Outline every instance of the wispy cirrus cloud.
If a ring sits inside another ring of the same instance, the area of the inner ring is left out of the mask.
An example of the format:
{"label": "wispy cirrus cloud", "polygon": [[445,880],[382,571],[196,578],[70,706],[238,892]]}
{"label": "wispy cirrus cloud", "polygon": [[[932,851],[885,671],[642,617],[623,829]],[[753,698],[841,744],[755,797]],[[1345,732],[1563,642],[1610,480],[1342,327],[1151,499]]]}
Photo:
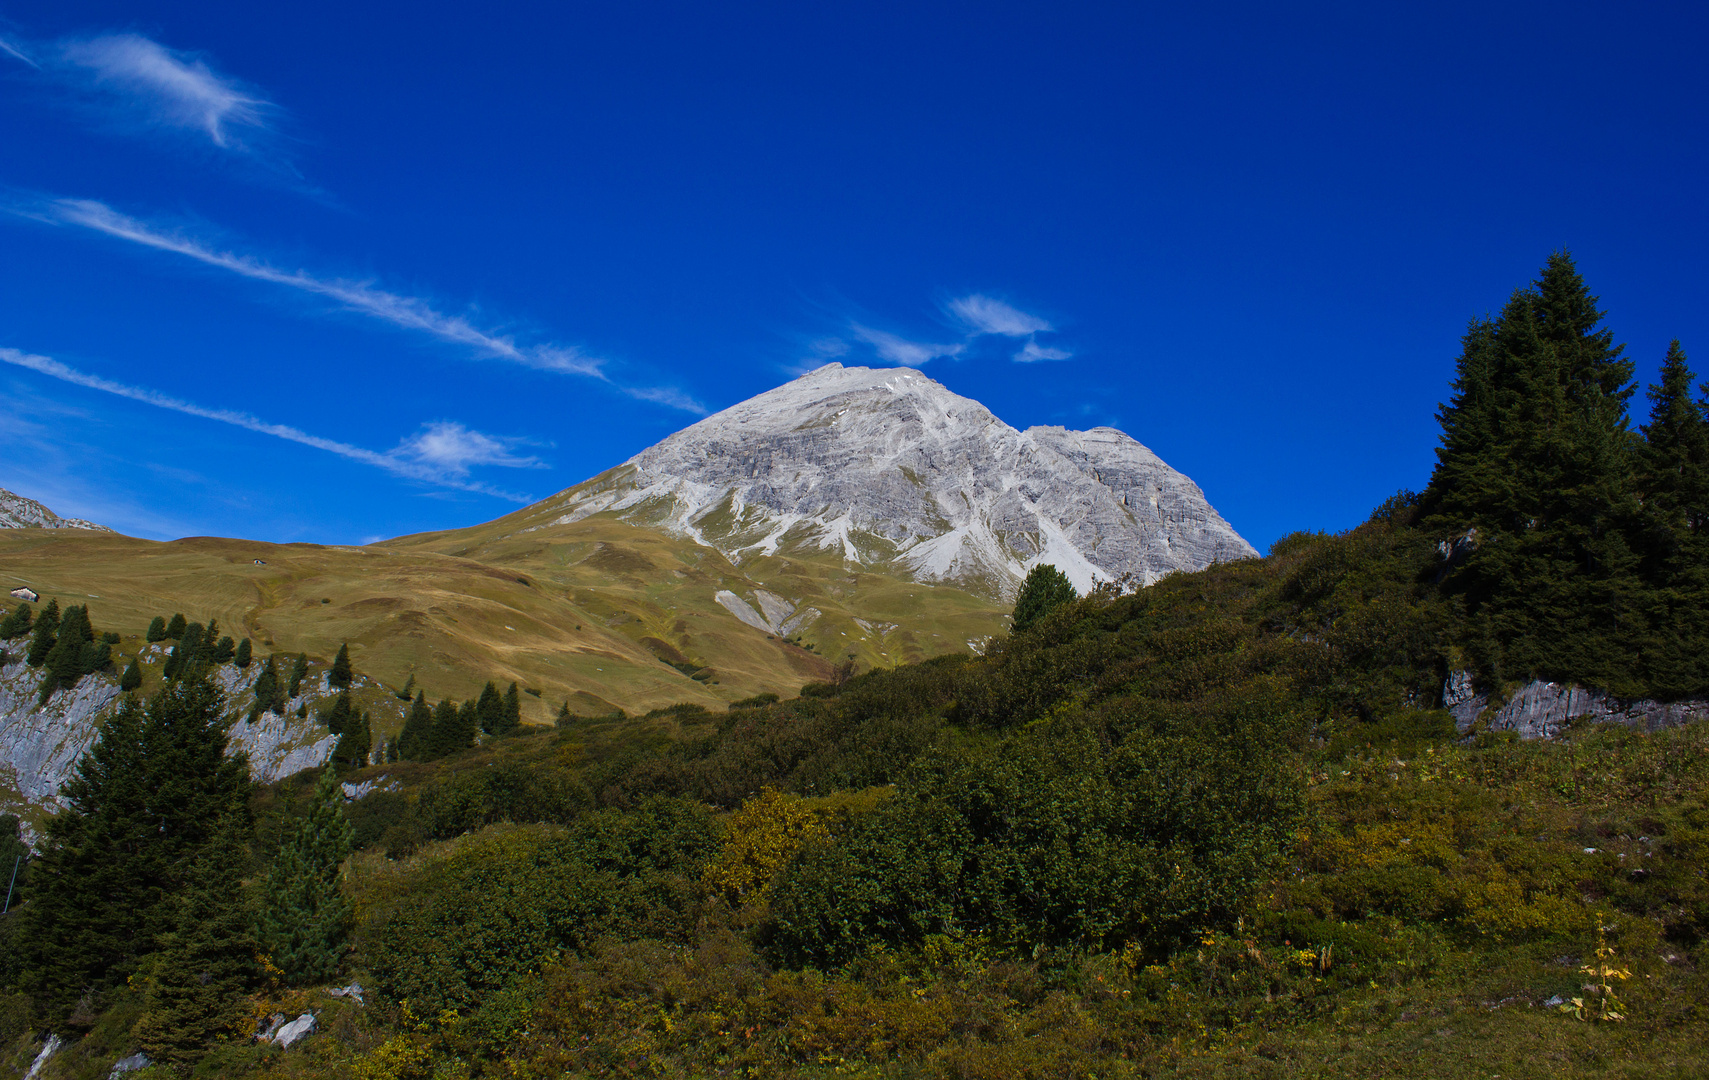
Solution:
{"label": "wispy cirrus cloud", "polygon": [[990,334],[1014,337],[1024,337],[1054,329],[1048,321],[1021,311],[1006,303],[981,294],[971,294],[950,301],[948,305],[950,312],[963,322],[973,334]]}
{"label": "wispy cirrus cloud", "polygon": [[182,232],[158,226],[121,212],[97,200],[59,198],[12,206],[13,213],[51,224],[73,226],[181,257],[243,277],[333,301],[343,309],[450,344],[466,347],[479,357],[502,360],[536,370],[598,379],[629,397],[705,416],[707,409],[690,395],[674,388],[619,384],[605,369],[606,362],[575,347],[552,343],[524,344],[499,331],[483,329],[464,317],[443,312],[425,299],[384,289],[368,282],[282,269],[258,256],[226,249]]}
{"label": "wispy cirrus cloud", "polygon": [[148,124],[196,133],[224,151],[251,152],[258,148],[257,140],[273,134],[272,120],[281,111],[267,97],[212,69],[206,61],[194,55],[171,50],[142,35],[125,33],[62,40],[51,51],[52,67],[64,77],[79,82],[107,99],[109,104],[128,111]]}
{"label": "wispy cirrus cloud", "polygon": [[467,478],[469,466],[544,467],[536,458],[516,456],[512,451],[516,441],[481,434],[449,421],[430,424],[389,452],[380,452],[311,434],[291,426],[268,422],[244,412],[202,406],[152,389],[125,384],[85,372],[51,358],[0,346],[0,362],[27,369],[64,382],[183,414],[229,425],[303,445],[381,469],[396,476],[440,487],[477,493],[523,504],[531,501],[529,496],[513,493]]}
{"label": "wispy cirrus cloud", "polygon": [[873,346],[879,357],[891,363],[913,367],[920,367],[934,359],[958,356],[966,347],[962,344],[937,344],[912,341],[890,333],[856,323],[851,325],[851,331],[859,339]]}
{"label": "wispy cirrus cloud", "polygon": [[1041,346],[1036,341],[1029,339],[1022,348],[1013,354],[1012,359],[1017,362],[1026,363],[1045,361],[1058,361],[1070,359],[1073,354],[1065,350]]}

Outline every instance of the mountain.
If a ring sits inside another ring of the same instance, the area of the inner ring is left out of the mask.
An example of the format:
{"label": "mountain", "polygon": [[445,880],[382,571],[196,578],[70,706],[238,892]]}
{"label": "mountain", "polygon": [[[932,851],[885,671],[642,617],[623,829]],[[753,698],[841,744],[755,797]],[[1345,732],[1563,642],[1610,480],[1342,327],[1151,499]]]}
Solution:
{"label": "mountain", "polygon": [[574,523],[601,514],[684,537],[719,551],[739,565],[755,555],[828,551],[851,565],[892,570],[914,581],[951,583],[994,597],[1009,598],[1032,566],[1053,563],[1081,590],[1122,578],[1147,586],[1166,574],[1258,555],[1209,504],[1199,487],[1132,438],[1108,426],[1080,432],[1052,426],[1017,431],[979,404],[910,369],[846,368],[834,362],[699,422],[635,456],[616,468],[511,517],[525,528]]}
{"label": "mountain", "polygon": [[0,528],[82,529],[109,532],[106,527],[83,519],[61,517],[42,504],[0,487]]}

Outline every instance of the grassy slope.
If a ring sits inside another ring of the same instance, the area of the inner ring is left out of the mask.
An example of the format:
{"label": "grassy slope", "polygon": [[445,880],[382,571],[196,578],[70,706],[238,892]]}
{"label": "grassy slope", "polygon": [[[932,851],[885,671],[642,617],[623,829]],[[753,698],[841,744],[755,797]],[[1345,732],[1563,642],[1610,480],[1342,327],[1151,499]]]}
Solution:
{"label": "grassy slope", "polygon": [[[860,667],[888,666],[954,650],[1003,629],[1005,606],[964,592],[846,568],[840,559],[817,553],[754,558],[738,568],[715,551],[658,532],[602,518],[515,535],[519,522],[513,517],[473,528],[408,537],[368,547],[342,547],[198,537],[166,542],[67,530],[0,530],[0,584],[27,584],[63,604],[88,602],[98,628],[138,634],[153,616],[181,611],[193,619],[217,618],[228,633],[252,636],[259,650],[329,657],[348,641],[356,668],[394,686],[412,675],[431,696],[471,697],[488,678],[542,691],[524,698],[525,720],[547,723],[563,700],[585,716],[622,708],[633,713],[684,700],[714,706],[765,691],[785,693],[829,675],[832,662],[851,655]],[[749,598],[758,587],[818,608],[825,616],[800,635],[801,648],[740,623],[713,599],[721,588]],[[859,627],[855,618],[898,625],[887,632]],[[697,682],[682,669],[708,668]]]}

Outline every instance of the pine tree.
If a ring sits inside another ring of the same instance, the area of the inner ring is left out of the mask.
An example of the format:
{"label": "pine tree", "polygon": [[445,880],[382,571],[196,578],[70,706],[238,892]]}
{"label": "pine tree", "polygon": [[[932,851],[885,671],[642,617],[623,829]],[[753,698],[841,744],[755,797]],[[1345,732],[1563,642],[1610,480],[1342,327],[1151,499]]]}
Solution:
{"label": "pine tree", "polygon": [[1462,637],[1486,679],[1544,676],[1590,683],[1618,692],[1633,692],[1637,643],[1643,632],[1643,590],[1634,543],[1638,507],[1632,482],[1637,445],[1625,419],[1632,367],[1601,322],[1603,315],[1567,253],[1552,254],[1533,287],[1517,290],[1494,322],[1475,323],[1465,339],[1452,402],[1438,411],[1443,433],[1437,468],[1422,501],[1427,526],[1450,541],[1473,530],[1474,549],[1461,565],[1445,568],[1448,590],[1460,597],[1471,617]]}
{"label": "pine tree", "polygon": [[1012,632],[1019,633],[1027,630],[1054,609],[1077,598],[1078,594],[1064,573],[1053,565],[1040,563],[1029,572],[1020,589],[1012,617]]}
{"label": "pine tree", "polygon": [[352,714],[345,722],[340,738],[335,747],[333,757],[337,764],[356,770],[367,765],[372,746],[370,720],[367,712]]}
{"label": "pine tree", "polygon": [[22,636],[31,630],[33,614],[30,604],[22,601],[16,609],[3,620],[0,620],[0,640],[7,640]]}
{"label": "pine tree", "polygon": [[122,675],[120,681],[120,689],[127,693],[138,689],[142,682],[142,674],[137,660],[133,659]]}
{"label": "pine tree", "polygon": [[332,704],[322,715],[322,719],[332,734],[343,734],[354,716],[354,709],[349,692],[345,690],[340,692]]}
{"label": "pine tree", "polygon": [[253,688],[255,699],[249,714],[249,722],[253,723],[265,712],[280,712],[282,708],[282,700],[275,657],[270,655],[257,678]]}
{"label": "pine tree", "polygon": [[177,920],[171,898],[185,885],[185,874],[224,828],[247,829],[250,785],[247,761],[241,754],[227,758],[222,693],[204,680],[186,680],[163,687],[144,703],[127,696],[60,791],[67,808],[49,820],[42,850],[32,869],[31,901],[20,914],[21,980],[51,1025],[62,1026],[85,991],[99,995],[124,983]]}
{"label": "pine tree", "polygon": [[144,639],[149,643],[153,643],[163,640],[166,636],[166,619],[161,616],[156,616],[148,625]]}
{"label": "pine tree", "polygon": [[352,676],[352,671],[347,644],[341,644],[328,676],[328,685],[335,688],[346,688],[351,684]]}
{"label": "pine tree", "polygon": [[308,662],[304,653],[300,653],[294,662],[287,691],[287,697],[294,700],[299,694],[302,680],[306,677],[308,669]]}
{"label": "pine tree", "polygon": [[210,663],[218,665],[230,662],[235,658],[236,648],[236,643],[233,638],[228,635],[219,638],[208,657]]}
{"label": "pine tree", "polygon": [[407,760],[427,760],[432,754],[434,717],[432,708],[427,704],[424,692],[418,692],[396,741],[396,749],[399,756]]}
{"label": "pine tree", "polygon": [[564,728],[573,723],[575,718],[566,699],[562,704],[555,720],[555,726],[560,729]]}
{"label": "pine tree", "polygon": [[1648,690],[1667,699],[1709,690],[1709,626],[1705,626],[1703,612],[1709,609],[1709,414],[1704,403],[1691,399],[1694,379],[1678,340],[1671,344],[1660,372],[1660,382],[1647,390],[1652,409],[1644,433],[1641,476],[1644,499],[1643,575],[1648,587],[1647,636],[1640,649]]}
{"label": "pine tree", "polygon": [[41,662],[45,672],[40,689],[40,701],[45,702],[58,688],[72,688],[100,655],[98,650],[107,648],[104,644],[95,646],[86,606],[74,605],[67,608],[61,619],[56,641]]}
{"label": "pine tree", "polygon": [[455,702],[447,699],[440,702],[434,709],[430,737],[425,746],[421,760],[432,760],[441,758],[469,743],[461,738],[463,734],[459,710]]}
{"label": "pine tree", "polygon": [[503,703],[503,720],[497,734],[506,734],[517,729],[521,723],[521,708],[517,683],[512,682],[505,693]]}
{"label": "pine tree", "polygon": [[345,955],[353,910],[339,887],[339,867],[351,850],[353,832],[344,815],[342,793],[333,769],[323,770],[307,815],[298,821],[277,854],[262,889],[257,936],[274,964],[284,971],[286,980],[298,986],[328,981],[336,975]]}
{"label": "pine tree", "polygon": [[397,691],[396,695],[400,700],[407,701],[411,701],[414,695],[415,679],[412,671],[401,690]]}
{"label": "pine tree", "polygon": [[205,638],[206,628],[198,622],[187,623],[163,666],[163,676],[170,681],[185,678],[195,678],[204,674],[207,646]]}
{"label": "pine tree", "polygon": [[241,670],[246,670],[252,660],[252,644],[250,638],[246,637],[238,643],[235,653],[235,664]]}
{"label": "pine tree", "polygon": [[249,856],[241,838],[247,833],[247,821],[237,818],[216,823],[211,838],[191,865],[182,886],[170,904],[175,912],[171,928],[159,936],[159,952],[146,963],[145,1013],[133,1029],[144,1053],[154,1062],[182,1073],[204,1056],[216,1038],[232,1029],[245,1010],[244,994],[256,977],[253,917],[245,904],[242,883]]}
{"label": "pine tree", "polygon": [[60,619],[60,614],[56,599],[50,599],[47,606],[36,619],[31,643],[26,653],[26,661],[32,667],[41,667],[57,641],[57,631]]}
{"label": "pine tree", "polygon": [[180,640],[187,628],[187,623],[185,617],[182,613],[175,613],[169,621],[165,630],[164,637],[175,641]]}
{"label": "pine tree", "polygon": [[488,681],[482,691],[476,704],[479,729],[488,736],[497,734],[503,726],[504,703],[493,682]]}

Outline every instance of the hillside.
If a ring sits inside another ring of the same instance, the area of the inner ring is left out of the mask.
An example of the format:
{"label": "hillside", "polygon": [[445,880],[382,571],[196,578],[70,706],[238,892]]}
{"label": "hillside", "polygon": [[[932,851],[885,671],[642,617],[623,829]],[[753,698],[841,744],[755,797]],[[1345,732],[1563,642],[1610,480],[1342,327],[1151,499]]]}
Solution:
{"label": "hillside", "polygon": [[83,519],[73,518],[63,518],[39,502],[0,488],[0,529],[20,528],[72,529],[107,531],[105,527]]}

